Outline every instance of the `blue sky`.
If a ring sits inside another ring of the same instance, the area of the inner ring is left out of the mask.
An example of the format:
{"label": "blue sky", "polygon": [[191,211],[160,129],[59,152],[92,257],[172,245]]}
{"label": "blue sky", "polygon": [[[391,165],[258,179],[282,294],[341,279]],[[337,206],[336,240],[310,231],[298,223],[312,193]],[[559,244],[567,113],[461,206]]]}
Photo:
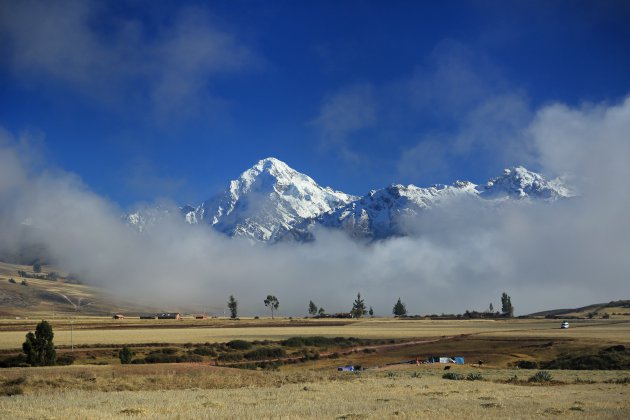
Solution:
{"label": "blue sky", "polygon": [[537,170],[537,159],[528,145],[526,128],[539,108],[555,102],[573,105],[617,102],[630,92],[630,5],[623,1],[454,1],[432,2],[404,1],[193,1],[65,2],[3,1],[0,5],[0,128],[32,144],[48,166],[77,174],[89,188],[124,207],[165,197],[180,203],[200,203],[262,157],[275,156],[323,184],[357,195],[396,182],[423,185],[465,179],[481,183],[507,166],[523,164]]}

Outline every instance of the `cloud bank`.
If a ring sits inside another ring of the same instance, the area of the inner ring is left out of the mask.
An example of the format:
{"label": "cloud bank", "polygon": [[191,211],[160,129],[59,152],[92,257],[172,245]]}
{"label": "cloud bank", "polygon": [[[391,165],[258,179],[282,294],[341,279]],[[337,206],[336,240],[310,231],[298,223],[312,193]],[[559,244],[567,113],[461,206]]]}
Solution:
{"label": "cloud bank", "polygon": [[309,299],[329,312],[348,311],[357,292],[361,293],[378,314],[387,316],[399,295],[411,313],[427,314],[485,310],[491,301],[498,308],[502,291],[509,294],[518,314],[559,307],[568,307],[629,297],[630,249],[630,224],[626,213],[630,205],[630,165],[626,164],[630,151],[630,98],[618,104],[585,105],[574,109],[557,103],[538,110],[519,137],[528,141],[546,175],[565,175],[580,193],[580,197],[553,204],[505,205],[499,210],[485,211],[467,202],[454,202],[443,210],[405,221],[413,234],[367,245],[355,243],[339,232],[319,230],[315,242],[298,246],[285,244],[263,246],[225,237],[209,229],[186,225],[178,217],[167,221],[148,234],[140,235],[123,225],[118,207],[92,192],[76,176],[60,171],[35,169],[27,160],[18,140],[3,131],[0,146],[0,248],[8,250],[33,242],[45,244],[59,264],[86,280],[127,297],[140,297],[166,307],[180,308],[203,305],[220,314],[230,293],[239,300],[242,315],[265,314],[263,299],[269,293],[279,297],[281,315],[305,315]]}

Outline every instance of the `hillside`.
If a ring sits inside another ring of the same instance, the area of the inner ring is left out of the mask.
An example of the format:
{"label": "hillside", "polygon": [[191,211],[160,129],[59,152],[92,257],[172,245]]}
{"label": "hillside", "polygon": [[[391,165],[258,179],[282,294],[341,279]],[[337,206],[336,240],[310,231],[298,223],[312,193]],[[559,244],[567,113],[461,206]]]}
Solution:
{"label": "hillside", "polygon": [[566,318],[590,318],[588,317],[600,318],[606,314],[611,315],[619,314],[617,315],[630,315],[630,300],[619,300],[606,303],[598,303],[576,308],[562,309],[557,309],[537,312],[529,315],[533,317]]}
{"label": "hillside", "polygon": [[[0,262],[0,317],[27,317],[63,315],[79,312],[84,315],[107,316],[117,312],[131,313],[155,312],[154,308],[123,302],[101,289],[87,285],[79,284],[67,274],[51,266],[43,266],[40,273],[34,273],[32,266],[20,265]],[[31,278],[37,276],[43,278]],[[24,273],[29,277],[24,277]]]}

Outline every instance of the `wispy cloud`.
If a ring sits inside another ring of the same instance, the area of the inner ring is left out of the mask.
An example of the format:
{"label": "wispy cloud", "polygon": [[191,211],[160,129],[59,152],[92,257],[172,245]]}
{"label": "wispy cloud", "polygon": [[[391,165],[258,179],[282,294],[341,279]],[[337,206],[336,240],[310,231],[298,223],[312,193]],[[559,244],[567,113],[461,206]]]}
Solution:
{"label": "wispy cloud", "polygon": [[[498,66],[482,53],[455,40],[444,40],[436,45],[431,54],[409,74],[384,82],[345,88],[326,98],[315,121],[324,145],[342,151],[342,156],[351,161],[360,157],[364,163],[374,157],[373,149],[399,151],[399,158],[392,165],[397,178],[418,184],[441,177],[449,179],[462,162],[495,168],[534,162],[534,156],[524,133],[533,116],[530,103],[526,95],[503,76]],[[361,136],[364,127],[369,127],[369,138]],[[366,141],[372,142],[372,148],[366,148]]]}
{"label": "wispy cloud", "polygon": [[221,102],[221,98],[212,92],[213,80],[258,66],[262,61],[260,56],[240,41],[237,36],[219,25],[206,10],[201,8],[181,7],[167,23],[159,22],[150,27],[143,20],[117,16],[104,3],[92,1],[70,1],[50,2],[35,0],[15,1],[9,0],[0,5],[0,32],[4,39],[2,52],[13,76],[27,87],[46,88],[52,84],[68,87],[99,102],[106,101],[115,104],[123,102],[135,103],[139,109],[151,109],[161,118],[194,115]]}
{"label": "wispy cloud", "polygon": [[349,87],[327,97],[323,102],[319,114],[312,123],[321,133],[324,150],[339,152],[349,161],[360,161],[362,156],[356,152],[356,143],[353,143],[351,136],[356,133],[375,124],[377,120],[377,110],[372,86],[363,84]]}

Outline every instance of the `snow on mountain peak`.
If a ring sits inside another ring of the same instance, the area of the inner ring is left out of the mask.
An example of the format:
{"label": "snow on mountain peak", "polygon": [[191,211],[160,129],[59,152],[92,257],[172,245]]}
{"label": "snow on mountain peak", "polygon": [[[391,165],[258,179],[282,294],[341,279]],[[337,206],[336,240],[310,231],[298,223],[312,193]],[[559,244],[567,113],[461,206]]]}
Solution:
{"label": "snow on mountain peak", "polygon": [[504,169],[503,174],[501,176],[490,179],[484,186],[477,188],[482,197],[495,199],[497,198],[508,197],[520,199],[535,198],[553,201],[559,198],[564,198],[572,196],[571,192],[557,180],[547,181],[544,177],[521,166]]}
{"label": "snow on mountain peak", "polygon": [[186,215],[189,220],[209,223],[225,233],[263,241],[272,241],[303,220],[316,217],[354,200],[355,197],[332,189],[319,186],[312,178],[295,170],[276,158],[271,157],[261,160],[230,183],[229,188],[219,195],[205,202],[197,208],[194,215]]}
{"label": "snow on mountain peak", "polygon": [[[385,188],[372,190],[361,198],[319,186],[312,178],[295,170],[276,158],[269,157],[259,161],[230,182],[225,190],[197,207],[185,206],[180,208],[180,213],[188,224],[207,224],[229,236],[236,236],[263,242],[273,242],[292,237],[299,240],[305,240],[312,236],[311,226],[317,225],[344,230],[355,238],[376,239],[408,234],[405,221],[426,211],[440,211],[448,202],[465,201],[479,205],[500,205],[507,200],[527,201],[538,200],[550,202],[576,195],[559,179],[547,180],[542,176],[521,166],[505,169],[500,176],[492,178],[484,185],[477,185],[468,181],[456,181],[451,185],[438,184],[424,188],[413,185],[392,184]],[[159,207],[127,215],[126,222],[142,231],[168,215],[168,211]]]}

